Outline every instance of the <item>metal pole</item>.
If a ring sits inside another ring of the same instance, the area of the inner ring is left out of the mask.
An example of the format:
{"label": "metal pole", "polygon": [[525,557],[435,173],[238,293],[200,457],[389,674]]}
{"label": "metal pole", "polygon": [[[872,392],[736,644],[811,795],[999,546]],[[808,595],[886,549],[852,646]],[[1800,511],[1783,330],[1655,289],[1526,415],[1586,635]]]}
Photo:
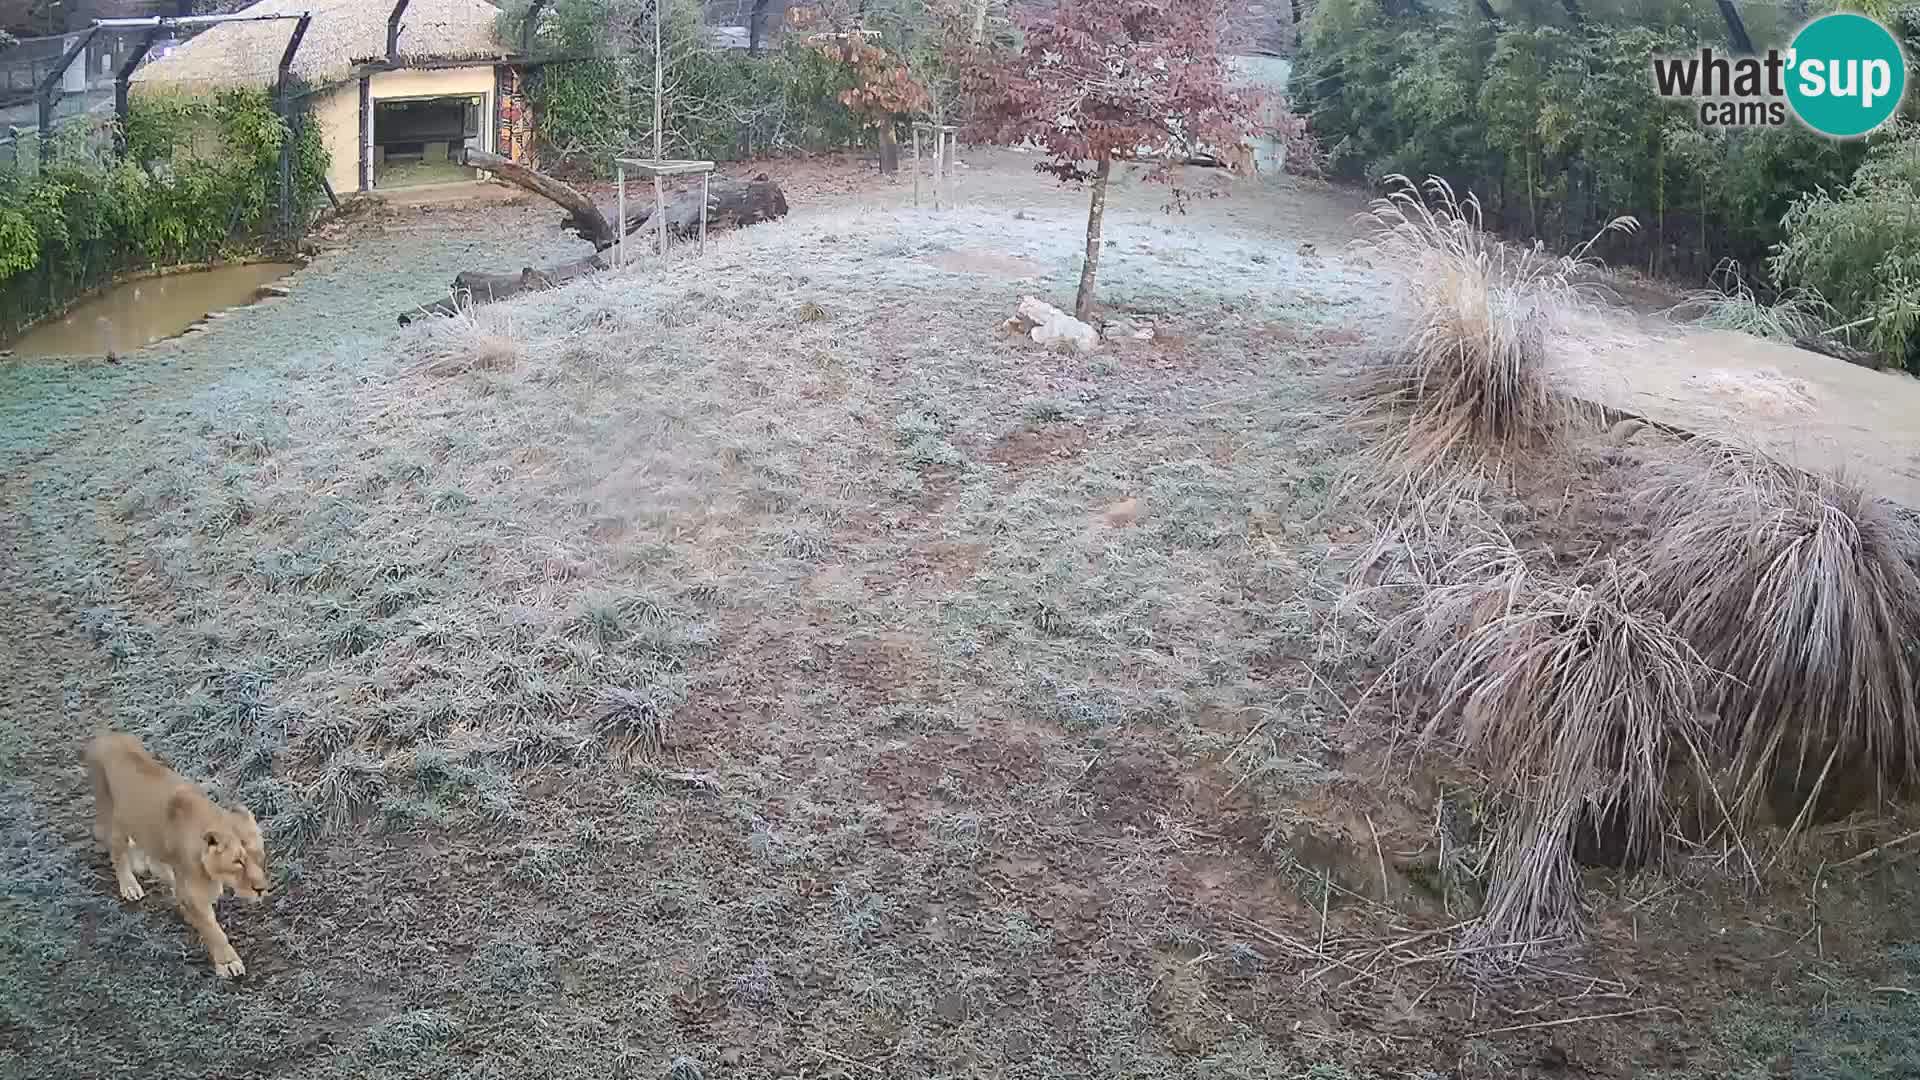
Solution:
{"label": "metal pole", "polygon": [[661,0],[653,0],[655,57],[654,104],[654,146],[655,170],[653,178],[656,206],[655,216],[657,227],[658,254],[664,258],[667,240],[662,180],[658,168],[664,162],[663,93],[664,58],[662,49]]}
{"label": "metal pole", "polygon": [[655,214],[658,254],[663,257],[666,252],[667,234],[664,211],[664,197],[662,179],[659,172],[655,171],[653,177],[655,200]]}
{"label": "metal pole", "polygon": [[[115,89],[115,113],[119,128],[118,141],[123,152],[126,148],[125,130],[130,116],[130,80],[135,71],[151,49],[161,32],[159,26],[149,30],[116,74]],[[190,0],[182,5],[189,6]]]}
{"label": "metal pole", "polygon": [[942,198],[944,187],[944,153],[945,131],[937,125],[934,130],[935,151],[933,165],[934,208],[938,211],[942,208]]}
{"label": "metal pole", "polygon": [[395,60],[398,54],[398,42],[401,29],[401,20],[409,5],[410,0],[395,0],[387,22],[386,55],[389,62]]}
{"label": "metal pole", "polygon": [[698,252],[704,255],[704,242],[707,230],[708,205],[710,177],[710,171],[703,171],[702,176],[702,196],[701,201]]}
{"label": "metal pole", "polygon": [[54,96],[66,70],[85,50],[99,31],[99,26],[95,24],[70,45],[49,71],[37,89],[38,107],[38,140],[41,151],[39,158],[45,159],[45,148],[52,133],[54,114]]}
{"label": "metal pole", "polygon": [[913,204],[917,209],[920,205],[921,159],[921,129],[916,123],[913,127],[913,144],[912,157],[914,182],[913,193]]}
{"label": "metal pole", "polygon": [[280,59],[276,77],[276,95],[280,117],[286,127],[280,150],[279,163],[281,204],[280,209],[281,222],[286,238],[291,239],[293,231],[292,182],[292,159],[293,145],[299,134],[293,115],[290,84],[292,63],[311,24],[311,14],[300,16]]}
{"label": "metal pole", "polygon": [[617,210],[615,252],[614,262],[616,267],[623,266],[625,262],[625,243],[626,231],[624,225],[626,216],[626,171],[624,165],[616,161],[617,193]]}

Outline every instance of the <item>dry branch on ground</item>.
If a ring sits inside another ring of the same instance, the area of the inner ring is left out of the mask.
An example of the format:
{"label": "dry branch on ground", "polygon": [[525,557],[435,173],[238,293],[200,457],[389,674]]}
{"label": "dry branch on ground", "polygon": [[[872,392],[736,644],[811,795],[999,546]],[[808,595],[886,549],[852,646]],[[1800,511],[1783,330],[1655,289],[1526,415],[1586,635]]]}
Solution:
{"label": "dry branch on ground", "polygon": [[[462,306],[502,300],[528,292],[551,288],[608,268],[610,262],[601,254],[614,246],[622,235],[633,233],[650,222],[657,208],[643,199],[631,206],[619,232],[612,223],[618,211],[604,211],[571,185],[498,155],[468,148],[462,152],[462,164],[491,171],[510,182],[559,205],[566,212],[562,226],[593,245],[596,254],[545,268],[526,267],[516,271],[468,270],[457,274],[448,296],[416,305],[398,314],[402,326],[424,316],[455,314]],[[705,223],[710,230],[736,229],[784,217],[790,209],[780,186],[762,174],[747,182],[719,180],[707,186]],[[664,206],[667,231],[678,239],[698,234],[702,218],[702,190],[697,188],[677,195]]]}

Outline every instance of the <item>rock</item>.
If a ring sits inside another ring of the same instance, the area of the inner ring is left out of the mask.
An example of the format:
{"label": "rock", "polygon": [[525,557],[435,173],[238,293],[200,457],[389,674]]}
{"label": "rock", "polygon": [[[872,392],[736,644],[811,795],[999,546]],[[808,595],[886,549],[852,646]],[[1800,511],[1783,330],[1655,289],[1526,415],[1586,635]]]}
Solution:
{"label": "rock", "polygon": [[275,284],[266,284],[259,287],[255,295],[260,299],[291,297],[291,289],[286,286]]}
{"label": "rock", "polygon": [[691,1058],[682,1055],[673,1059],[667,1072],[667,1080],[704,1080],[704,1074],[698,1062]]}
{"label": "rock", "polygon": [[1090,352],[1098,347],[1099,336],[1092,326],[1035,297],[1025,297],[1017,309],[1020,318],[1031,324],[1027,334],[1035,342],[1044,346],[1060,344],[1079,352]]}
{"label": "rock", "polygon": [[1129,526],[1137,522],[1140,515],[1140,504],[1138,498],[1128,498],[1109,505],[1102,509],[1101,515],[1107,525],[1116,528]]}

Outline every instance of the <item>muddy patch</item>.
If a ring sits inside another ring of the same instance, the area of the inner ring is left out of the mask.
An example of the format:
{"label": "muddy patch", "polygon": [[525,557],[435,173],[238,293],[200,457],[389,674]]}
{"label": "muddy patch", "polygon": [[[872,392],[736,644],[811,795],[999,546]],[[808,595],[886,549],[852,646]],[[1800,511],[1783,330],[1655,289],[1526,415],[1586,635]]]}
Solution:
{"label": "muddy patch", "polygon": [[260,288],[298,268],[290,263],[263,263],[217,267],[207,270],[143,278],[121,284],[81,304],[63,316],[31,328],[9,346],[21,358],[123,354],[175,336],[207,318],[260,298]]}
{"label": "muddy patch", "polygon": [[1020,257],[976,249],[955,249],[927,257],[923,262],[943,270],[1009,279],[1020,279],[1045,275],[1046,268],[1036,262]]}

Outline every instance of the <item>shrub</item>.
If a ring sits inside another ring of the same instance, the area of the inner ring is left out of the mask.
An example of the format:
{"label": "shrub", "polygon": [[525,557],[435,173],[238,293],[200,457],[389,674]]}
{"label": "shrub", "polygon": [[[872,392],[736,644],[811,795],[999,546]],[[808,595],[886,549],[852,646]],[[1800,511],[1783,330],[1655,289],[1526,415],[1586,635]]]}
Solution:
{"label": "shrub", "polygon": [[[0,169],[0,333],[12,331],[127,270],[210,260],[233,253],[255,250],[275,235],[279,196],[279,153],[290,132],[263,91],[237,90],[210,97],[145,97],[135,100],[125,131],[126,153],[120,160],[101,160],[88,148],[95,132],[70,127],[47,151],[34,173]],[[303,223],[322,196],[327,159],[317,124],[300,124],[294,148],[295,221]],[[198,155],[191,147],[203,133],[222,148],[219,154]]]}
{"label": "shrub", "polygon": [[[1457,199],[1445,180],[1429,178],[1426,197],[1404,176],[1386,178],[1395,190],[1372,205],[1370,248],[1399,273],[1399,282],[1413,320],[1400,341],[1364,373],[1359,389],[1358,419],[1378,435],[1367,460],[1386,482],[1420,484],[1469,465],[1495,465],[1514,451],[1546,448],[1560,441],[1575,418],[1577,405],[1557,388],[1547,347],[1547,330],[1565,309],[1584,301],[1578,277],[1586,267],[1583,248],[1565,258],[1544,258],[1514,250],[1484,230],[1477,198]],[[1632,228],[1630,218],[1608,225],[1609,230]]]}
{"label": "shrub", "polygon": [[1689,294],[1674,310],[1696,312],[1699,325],[1743,333],[1763,339],[1786,342],[1819,334],[1832,307],[1816,294],[1796,289],[1785,290],[1766,302],[1759,297],[1732,260],[1724,260],[1709,280],[1709,287]]}
{"label": "shrub", "polygon": [[1576,846],[1582,835],[1618,829],[1622,860],[1635,863],[1660,853],[1674,798],[1691,801],[1711,784],[1696,718],[1713,673],[1651,604],[1648,579],[1610,560],[1592,564],[1566,585],[1531,575],[1514,548],[1503,542],[1473,547],[1450,562],[1444,572],[1448,583],[1427,592],[1419,606],[1389,624],[1378,645],[1397,657],[1390,674],[1417,686],[1434,707],[1421,738],[1451,742],[1490,779],[1501,806],[1486,904],[1477,934],[1487,946],[1514,944],[1513,953],[1572,932],[1578,925]]}
{"label": "shrub", "polygon": [[[1726,53],[1727,33],[1717,7],[1705,3],[1664,5],[1659,12],[1582,5],[1579,26],[1559,6],[1432,8],[1364,0],[1325,0],[1314,6],[1291,84],[1329,153],[1332,171],[1349,178],[1436,174],[1483,194],[1493,228],[1568,248],[1619,213],[1631,213],[1648,226],[1643,235],[1608,252],[1610,262],[1637,261],[1651,272],[1676,271],[1705,275],[1724,256],[1756,269],[1781,234],[1779,219],[1799,193],[1844,184],[1860,156],[1857,144],[1831,141],[1795,127],[1759,131],[1703,129],[1684,105],[1658,98],[1647,67],[1651,55],[1692,51],[1704,44]],[[1748,7],[1744,14],[1755,41],[1783,41],[1791,32],[1779,9]],[[1483,13],[1505,12],[1492,22]]]}
{"label": "shrub", "polygon": [[1851,181],[1834,194],[1819,189],[1795,201],[1783,220],[1786,235],[1769,262],[1776,282],[1815,291],[1831,303],[1839,319],[1852,325],[1869,346],[1920,373],[1920,129],[1906,126],[1876,141]]}
{"label": "shrub", "polygon": [[1912,782],[1920,749],[1920,671],[1909,643],[1920,622],[1920,536],[1888,506],[1858,486],[1784,466],[1748,449],[1702,443],[1680,460],[1646,494],[1657,524],[1644,564],[1677,629],[1726,678],[1718,688],[1715,745],[1734,770],[1734,807],[1753,818],[1771,801],[1775,822],[1797,830],[1823,805],[1845,804],[1842,792],[1863,777],[1879,796]]}

